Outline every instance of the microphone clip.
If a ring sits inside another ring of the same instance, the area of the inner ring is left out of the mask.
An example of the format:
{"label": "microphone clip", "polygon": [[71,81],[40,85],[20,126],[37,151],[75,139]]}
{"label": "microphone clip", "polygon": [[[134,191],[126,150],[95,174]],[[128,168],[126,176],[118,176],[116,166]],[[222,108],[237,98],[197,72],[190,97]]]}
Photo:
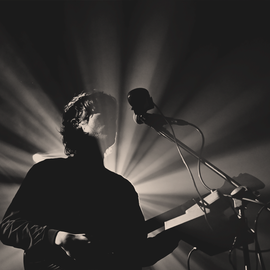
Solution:
{"label": "microphone clip", "polygon": [[166,125],[177,125],[181,126],[185,125],[189,125],[189,123],[185,121],[180,119],[176,119],[162,116],[163,115],[155,114],[150,114],[147,113],[139,115],[134,114],[133,117],[135,123],[139,124],[143,124],[143,123],[158,130]]}

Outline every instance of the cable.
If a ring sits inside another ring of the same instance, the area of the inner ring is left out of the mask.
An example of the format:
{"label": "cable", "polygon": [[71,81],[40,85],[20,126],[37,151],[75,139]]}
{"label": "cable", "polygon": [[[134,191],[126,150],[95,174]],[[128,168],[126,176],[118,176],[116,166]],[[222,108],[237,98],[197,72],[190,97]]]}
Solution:
{"label": "cable", "polygon": [[[266,209],[269,204],[270,206],[270,202],[266,203],[263,207],[261,207],[257,214],[256,218],[254,222],[254,232],[252,229],[252,231],[254,234],[255,241],[259,242],[258,240],[258,236],[257,232],[258,230],[257,226],[258,228],[258,223],[259,217],[264,209]],[[261,253],[265,253],[270,252],[270,248],[268,249],[260,250]],[[256,248],[255,250],[249,250],[250,253],[255,253],[257,252]],[[236,249],[240,250],[244,250],[242,248],[238,247],[236,247]],[[239,214],[236,213],[236,211],[234,212],[237,214],[238,218],[240,217]],[[230,195],[226,195],[224,196],[231,197]],[[235,209],[232,207],[231,205],[232,209]]]}
{"label": "cable", "polygon": [[237,235],[234,239],[231,249],[229,251],[229,256],[228,254],[229,258],[229,261],[233,269],[236,270],[236,268],[232,261],[231,257],[233,249],[235,248],[235,246],[237,239]]}
{"label": "cable", "polygon": [[190,270],[190,259],[193,252],[197,250],[196,246],[195,248],[194,246],[193,248],[189,253],[187,257],[187,269]]}
{"label": "cable", "polygon": [[[268,203],[267,203],[261,207],[257,214],[254,224],[255,224],[254,230],[250,229],[253,234],[254,234],[255,246],[255,250],[250,250],[247,252],[251,253],[255,253],[256,263],[256,269],[258,270],[259,265],[260,265],[262,270],[266,270],[263,259],[261,255],[266,252],[270,252],[270,249],[261,250],[260,247],[258,239],[258,224],[259,218],[263,210],[267,209],[268,211],[268,208],[267,208],[270,203],[269,201]],[[236,239],[237,241],[237,236],[236,236],[232,245],[232,247],[230,251],[229,252],[229,260],[234,270],[236,270],[236,269],[232,262],[231,258],[232,250],[235,249],[242,250],[243,252],[243,248],[237,247],[235,247]]]}
{"label": "cable", "polygon": [[197,166],[198,175],[199,179],[200,180],[202,184],[207,190],[212,191],[212,189],[211,188],[207,186],[202,177],[201,172],[201,162],[202,154],[205,142],[205,139],[202,131],[195,125],[191,123],[188,123],[189,125],[194,127],[200,134],[202,139],[202,143],[199,154],[199,158]]}
{"label": "cable", "polygon": [[180,148],[178,144],[177,145],[177,141],[174,130],[172,126],[163,114],[161,110],[160,110],[156,104],[154,104],[157,109],[164,118],[169,126],[172,132],[175,144],[179,154],[185,166],[189,173],[190,177],[199,196],[202,202],[203,202],[203,199],[198,189],[196,184],[192,173],[189,166],[184,158]]}
{"label": "cable", "polygon": [[[202,142],[199,154],[199,158],[197,164],[197,169],[198,177],[201,183],[208,191],[212,192],[213,190],[209,187],[205,183],[201,174],[201,162],[202,154],[205,142],[205,139],[203,133],[200,129],[200,128],[195,125],[191,123],[188,123],[189,125],[194,127],[200,134],[202,139]],[[205,214],[205,219],[208,225],[213,232],[213,229],[209,222],[205,212],[205,206],[203,211]]]}
{"label": "cable", "polygon": [[[213,230],[212,226],[211,225],[208,220],[205,205],[206,203],[202,197],[199,191],[193,175],[190,168],[187,163],[185,159],[177,142],[177,141],[174,130],[172,126],[163,114],[162,112],[156,104],[154,102],[154,105],[159,112],[163,117],[169,126],[170,126],[176,147],[181,158],[187,170],[192,181],[196,191],[201,201],[203,208],[203,210],[199,204],[199,206],[202,210],[204,212],[204,216],[207,223],[210,229]],[[167,138],[168,138],[167,135],[161,132],[159,132],[157,133]],[[195,125],[191,124],[190,125],[194,126],[201,132]],[[203,147],[204,143],[204,136],[203,138],[203,143],[202,147]],[[200,157],[198,161],[200,164]],[[202,148],[200,149],[202,150]]]}

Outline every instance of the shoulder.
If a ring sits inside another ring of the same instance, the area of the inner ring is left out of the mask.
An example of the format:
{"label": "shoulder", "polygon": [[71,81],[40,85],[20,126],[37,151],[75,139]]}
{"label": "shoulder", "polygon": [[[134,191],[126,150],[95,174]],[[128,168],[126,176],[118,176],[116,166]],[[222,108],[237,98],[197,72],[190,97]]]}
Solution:
{"label": "shoulder", "polygon": [[124,190],[129,191],[133,193],[136,193],[136,191],[132,183],[128,180],[122,176],[118,174],[107,169],[106,170],[108,177],[108,182],[109,182],[116,187],[122,189],[120,190],[126,189]]}
{"label": "shoulder", "polygon": [[60,166],[58,165],[66,163],[67,159],[68,158],[48,158],[50,159],[46,159],[37,163],[33,165],[33,167],[38,168],[48,167],[53,166]]}
{"label": "shoulder", "polygon": [[30,174],[43,173],[45,174],[51,171],[55,171],[58,168],[65,164],[67,159],[63,158],[55,158],[51,159],[46,159],[37,163],[34,164],[30,169],[27,174],[29,175]]}
{"label": "shoulder", "polygon": [[22,183],[24,186],[28,186],[37,187],[41,188],[53,183],[54,185],[56,184],[56,180],[59,181],[59,180],[63,174],[63,169],[66,163],[67,163],[65,158],[55,158],[53,159],[47,159],[34,164],[29,170],[24,178]]}

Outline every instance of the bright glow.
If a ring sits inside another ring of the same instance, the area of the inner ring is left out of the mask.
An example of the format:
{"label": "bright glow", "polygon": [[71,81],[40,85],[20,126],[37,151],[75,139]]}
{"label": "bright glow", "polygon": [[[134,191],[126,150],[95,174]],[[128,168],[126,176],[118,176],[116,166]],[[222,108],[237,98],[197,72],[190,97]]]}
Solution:
{"label": "bright glow", "polygon": [[32,164],[31,162],[29,153],[18,148],[8,144],[0,141],[0,146],[1,150],[0,157],[0,165],[1,163],[0,169],[1,175],[5,176],[8,179],[13,178],[17,179],[21,179],[25,174]]}
{"label": "bright glow", "polygon": [[56,153],[50,152],[49,154],[41,153],[37,153],[32,156],[34,162],[37,163],[42,161],[46,159],[56,158],[60,158],[60,157],[64,158],[68,157],[62,152],[54,152]]}
{"label": "bright glow", "polygon": [[36,164],[37,163],[45,159],[41,154],[34,154],[33,156],[33,160]]}

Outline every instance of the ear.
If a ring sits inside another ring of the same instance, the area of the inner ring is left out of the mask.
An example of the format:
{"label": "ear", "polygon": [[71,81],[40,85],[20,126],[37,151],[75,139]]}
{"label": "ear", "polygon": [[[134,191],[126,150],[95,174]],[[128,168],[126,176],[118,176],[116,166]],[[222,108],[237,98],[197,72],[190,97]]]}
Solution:
{"label": "ear", "polygon": [[78,124],[78,128],[81,128],[85,133],[85,131],[87,127],[87,122],[88,121],[84,120],[82,121]]}
{"label": "ear", "polygon": [[87,126],[86,125],[82,125],[81,127],[84,132],[86,132],[86,128]]}

